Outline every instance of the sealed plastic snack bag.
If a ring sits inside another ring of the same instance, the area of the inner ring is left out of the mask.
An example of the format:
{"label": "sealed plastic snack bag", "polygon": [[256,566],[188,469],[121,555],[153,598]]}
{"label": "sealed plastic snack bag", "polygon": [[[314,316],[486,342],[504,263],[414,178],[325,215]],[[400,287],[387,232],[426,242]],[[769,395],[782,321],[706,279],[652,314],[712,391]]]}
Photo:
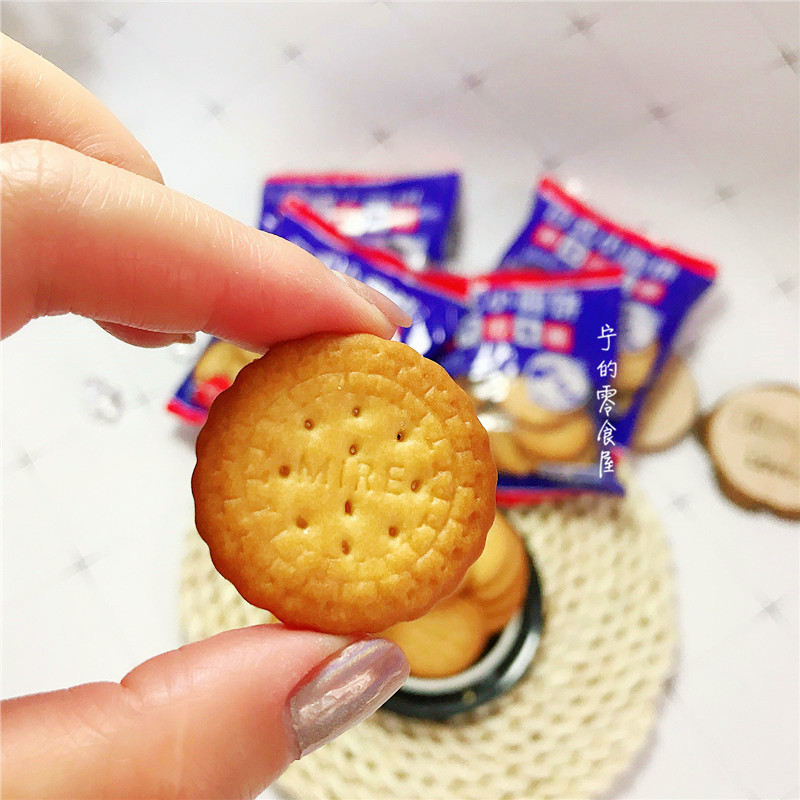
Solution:
{"label": "sealed plastic snack bag", "polygon": [[205,421],[209,408],[216,397],[231,385],[238,372],[249,362],[259,357],[260,354],[248,351],[230,343],[213,338],[194,366],[168,402],[167,409],[185,421],[195,425],[202,425]]}
{"label": "sealed plastic snack bag", "polygon": [[627,446],[631,440],[637,419],[648,390],[668,359],[677,333],[692,306],[714,281],[716,270],[713,264],[665,247],[644,246],[638,241],[630,241],[619,258],[626,271],[623,283],[623,300],[620,311],[620,329],[618,367],[614,377],[614,385],[618,393],[615,415],[620,445]]}
{"label": "sealed plastic snack bag", "polygon": [[625,270],[618,346],[620,351],[613,378],[617,393],[615,415],[619,445],[628,445],[647,391],[668,358],[674,338],[692,306],[714,281],[717,270],[712,263],[684,254],[673,248],[657,244],[642,236],[613,222],[570,195],[552,179],[544,178],[538,187],[531,216],[499,264],[499,270],[536,268],[554,272],[582,269],[603,270],[615,264]]}
{"label": "sealed plastic snack bag", "polygon": [[618,323],[622,270],[613,267],[593,272],[555,273],[529,270],[496,273],[474,279],[471,288],[471,310],[457,329],[454,348],[440,362],[473,398],[483,425],[489,431],[493,455],[499,471],[497,497],[501,505],[511,505],[583,490],[623,493],[614,473],[617,441],[612,417],[615,393],[609,371],[617,359]]}
{"label": "sealed plastic snack bag", "polygon": [[318,215],[307,205],[295,198],[289,198],[280,205],[280,217],[274,232],[316,256],[331,269],[347,274],[365,283],[390,298],[412,317],[411,327],[398,330],[396,337],[424,356],[436,359],[453,336],[461,319],[467,312],[465,301],[469,284],[466,279],[444,273],[433,275],[415,273],[409,270],[399,258],[390,253],[362,245],[342,234]]}
{"label": "sealed plastic snack bag", "polygon": [[275,232],[280,219],[279,208],[288,196],[298,197],[343,234],[362,243],[393,251],[399,255],[410,269],[417,271],[442,262],[450,255],[451,243],[455,235],[460,179],[457,173],[402,177],[383,177],[353,174],[310,174],[298,173],[272,176],[264,185],[261,230]]}
{"label": "sealed plastic snack bag", "polygon": [[[350,275],[389,297],[412,317],[411,327],[399,329],[395,338],[406,343],[422,355],[435,358],[443,353],[467,309],[464,302],[468,286],[466,279],[441,273],[436,275],[418,274],[408,270],[397,256],[359,243],[346,237],[296,198],[287,198],[276,211],[280,214],[273,233],[296,244],[317,257],[331,269]],[[259,355],[215,339],[200,358],[168,404],[168,409],[190,423],[202,424],[213,401],[219,393],[230,386],[239,370]]]}

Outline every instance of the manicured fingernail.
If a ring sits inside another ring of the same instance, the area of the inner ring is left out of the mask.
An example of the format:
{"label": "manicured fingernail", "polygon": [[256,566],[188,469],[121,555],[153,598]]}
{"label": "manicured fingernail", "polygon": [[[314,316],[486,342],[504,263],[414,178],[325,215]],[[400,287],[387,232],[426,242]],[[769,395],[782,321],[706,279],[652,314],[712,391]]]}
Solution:
{"label": "manicured fingernail", "polygon": [[337,276],[354,292],[377,308],[394,326],[407,327],[411,325],[412,321],[411,317],[395,303],[385,295],[373,288],[343,273],[334,271]]}
{"label": "manicured fingernail", "polygon": [[300,757],[310,753],[333,739],[374,712],[401,687],[409,673],[408,662],[401,649],[392,643],[381,639],[365,639],[349,645],[307,676],[289,699],[288,708],[292,727],[296,736]]}

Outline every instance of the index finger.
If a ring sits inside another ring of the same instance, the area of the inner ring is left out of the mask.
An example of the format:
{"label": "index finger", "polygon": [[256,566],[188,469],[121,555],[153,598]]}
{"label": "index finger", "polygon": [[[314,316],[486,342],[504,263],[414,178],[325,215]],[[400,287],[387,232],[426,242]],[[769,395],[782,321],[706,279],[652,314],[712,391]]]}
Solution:
{"label": "index finger", "polygon": [[79,83],[42,57],[2,34],[0,52],[0,96],[2,100],[2,114],[0,118],[0,139],[4,142],[33,138],[53,141],[90,156],[162,183],[163,179],[157,166],[143,146],[108,108]]}
{"label": "index finger", "polygon": [[33,140],[1,144],[2,205],[2,332],[7,336],[36,316],[72,312],[98,320],[152,331],[179,332],[202,330],[259,351],[277,341],[320,332],[366,332],[389,337],[399,325],[410,324],[409,316],[377,291],[332,271],[304,250],[282,239],[251,228],[199,202],[155,182],[49,142]]}

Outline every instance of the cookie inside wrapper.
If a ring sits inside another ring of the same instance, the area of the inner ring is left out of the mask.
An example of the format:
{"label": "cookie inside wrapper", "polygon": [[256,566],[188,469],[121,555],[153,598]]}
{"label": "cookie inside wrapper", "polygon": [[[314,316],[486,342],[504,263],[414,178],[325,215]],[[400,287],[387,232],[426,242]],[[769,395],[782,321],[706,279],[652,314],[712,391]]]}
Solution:
{"label": "cookie inside wrapper", "polygon": [[281,219],[280,206],[289,195],[299,197],[327,222],[332,224],[343,234],[362,243],[394,251],[413,270],[424,270],[428,265],[441,263],[451,256],[452,244],[456,231],[456,221],[460,184],[460,176],[455,172],[431,175],[383,177],[341,173],[313,174],[299,173],[276,175],[267,180],[264,187],[261,229],[275,233]]}
{"label": "cookie inside wrapper", "polygon": [[[414,273],[394,254],[359,242],[345,236],[296,197],[287,197],[276,211],[279,215],[273,233],[296,244],[317,257],[331,269],[350,275],[389,297],[412,317],[411,327],[399,329],[395,338],[407,344],[422,355],[433,358],[441,354],[451,341],[459,322],[467,313],[465,301],[469,283],[465,279],[443,273]],[[214,339],[170,400],[167,408],[191,424],[201,424],[205,421],[209,407],[219,393],[230,386],[241,367],[257,356],[227,343]]]}
{"label": "cookie inside wrapper", "polygon": [[569,194],[551,178],[544,178],[537,189],[531,215],[516,239],[500,261],[499,270],[536,268],[556,272],[585,269],[595,271],[618,265],[624,270],[619,326],[619,356],[614,385],[618,392],[614,414],[618,444],[628,446],[648,389],[667,361],[676,334],[693,305],[716,278],[716,265],[652,241],[612,221]]}
{"label": "cookie inside wrapper", "polygon": [[620,445],[627,446],[631,442],[638,416],[650,387],[666,363],[679,329],[693,305],[712,284],[716,274],[715,266],[709,262],[694,258],[668,247],[647,247],[637,242],[631,242],[619,259],[626,271],[623,286],[623,299],[620,318],[620,347],[619,380],[624,378],[626,368],[641,371],[641,382],[636,374],[626,390],[630,401],[627,405],[618,404],[616,418]]}
{"label": "cookie inside wrapper", "polygon": [[617,336],[613,334],[620,311],[622,270],[614,266],[602,270],[555,273],[534,270],[499,272],[474,280],[470,314],[462,320],[455,337],[455,347],[440,362],[472,396],[482,423],[489,433],[494,457],[498,467],[498,502],[507,506],[576,491],[600,491],[621,494],[623,490],[614,473],[615,446],[610,415],[615,394],[607,366],[617,360]]}
{"label": "cookie inside wrapper", "polygon": [[240,369],[259,355],[213,337],[192,369],[186,376],[167,404],[168,410],[190,424],[201,425],[205,422],[209,408],[218,395],[232,384]]}

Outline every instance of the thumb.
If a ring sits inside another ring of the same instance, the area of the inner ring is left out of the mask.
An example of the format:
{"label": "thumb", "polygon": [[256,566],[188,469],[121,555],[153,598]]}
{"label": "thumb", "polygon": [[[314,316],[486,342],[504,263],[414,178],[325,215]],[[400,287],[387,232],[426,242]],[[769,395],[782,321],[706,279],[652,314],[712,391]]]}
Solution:
{"label": "thumb", "polygon": [[346,638],[288,629],[281,625],[266,625],[230,631],[151,659],[134,669],[118,683],[85,684],[71,689],[13,699],[3,703],[2,797],[161,797],[254,797],[295,759],[320,746],[373,712],[400,687],[409,672],[406,658],[397,647],[382,639],[365,639],[353,642]]}

